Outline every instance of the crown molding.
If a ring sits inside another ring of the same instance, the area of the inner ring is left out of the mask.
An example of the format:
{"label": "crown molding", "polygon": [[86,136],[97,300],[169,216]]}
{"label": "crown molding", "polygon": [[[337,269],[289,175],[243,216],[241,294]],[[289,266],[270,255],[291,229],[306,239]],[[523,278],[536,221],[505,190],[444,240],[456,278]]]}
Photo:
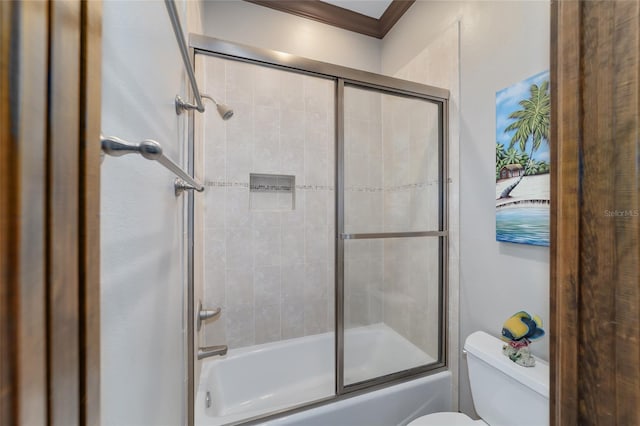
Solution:
{"label": "crown molding", "polygon": [[380,19],[377,19],[318,0],[245,0],[245,1],[320,22],[337,27],[369,36],[382,39],[416,0],[393,0]]}

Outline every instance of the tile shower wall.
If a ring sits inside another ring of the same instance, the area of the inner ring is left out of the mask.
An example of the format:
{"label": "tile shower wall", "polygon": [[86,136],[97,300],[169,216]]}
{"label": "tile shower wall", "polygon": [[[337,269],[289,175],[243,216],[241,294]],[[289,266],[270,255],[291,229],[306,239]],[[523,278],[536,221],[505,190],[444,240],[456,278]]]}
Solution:
{"label": "tile shower wall", "polygon": [[[334,328],[334,143],[334,81],[221,58],[197,55],[197,61],[204,71],[204,91],[235,110],[232,120],[223,122],[212,107],[195,123],[200,132],[204,161],[201,172],[206,184],[203,208],[201,244],[204,253],[195,275],[201,275],[204,283],[204,305],[209,307],[222,306],[222,315],[217,321],[205,323],[204,344],[228,344],[231,349],[330,331]],[[250,192],[251,173],[295,176],[294,203],[277,202],[278,191]],[[249,203],[252,195],[258,197],[260,202]]]}

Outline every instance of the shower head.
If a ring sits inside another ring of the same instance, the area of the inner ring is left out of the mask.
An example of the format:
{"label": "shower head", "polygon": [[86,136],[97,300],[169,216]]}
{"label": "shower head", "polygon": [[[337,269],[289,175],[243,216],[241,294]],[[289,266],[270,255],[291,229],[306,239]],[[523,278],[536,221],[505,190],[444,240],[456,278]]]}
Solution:
{"label": "shower head", "polygon": [[211,100],[216,106],[217,110],[219,114],[223,120],[227,120],[231,118],[234,114],[234,113],[233,109],[228,106],[224,104],[218,103],[213,97],[204,94],[200,97],[205,98]]}
{"label": "shower head", "polygon": [[223,119],[223,120],[227,120],[231,118],[234,114],[234,111],[228,106],[224,104],[220,104],[216,103],[216,107],[219,114]]}

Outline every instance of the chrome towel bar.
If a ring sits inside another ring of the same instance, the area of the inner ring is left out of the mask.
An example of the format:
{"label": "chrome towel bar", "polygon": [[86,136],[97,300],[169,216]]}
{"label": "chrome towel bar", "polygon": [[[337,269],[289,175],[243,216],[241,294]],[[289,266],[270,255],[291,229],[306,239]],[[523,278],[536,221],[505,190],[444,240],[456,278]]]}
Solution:
{"label": "chrome towel bar", "polygon": [[184,190],[194,190],[200,192],[204,191],[204,186],[196,181],[184,171],[175,163],[164,155],[160,144],[153,140],[145,140],[137,144],[133,144],[113,136],[101,136],[101,148],[104,153],[111,156],[121,156],[133,153],[138,153],[147,159],[157,161],[179,177],[174,181],[175,192],[177,196]]}

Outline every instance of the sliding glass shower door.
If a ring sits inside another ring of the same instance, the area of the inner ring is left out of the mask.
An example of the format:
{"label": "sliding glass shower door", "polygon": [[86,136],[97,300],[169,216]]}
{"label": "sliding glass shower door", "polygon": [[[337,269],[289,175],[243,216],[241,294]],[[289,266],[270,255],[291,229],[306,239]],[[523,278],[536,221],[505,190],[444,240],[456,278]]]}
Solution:
{"label": "sliding glass shower door", "polygon": [[297,57],[192,35],[196,68],[207,94],[236,111],[228,121],[210,107],[204,115],[194,115],[194,173],[205,182],[206,192],[193,203],[194,272],[191,278],[194,309],[221,306],[221,315],[204,322],[194,338],[194,352],[209,346],[227,345],[225,356],[193,359],[195,390],[195,417],[213,425],[261,420],[315,404],[325,404],[345,397],[347,393],[373,386],[393,384],[446,366],[444,333],[447,235],[446,218],[446,90]]}
{"label": "sliding glass shower door", "polygon": [[340,260],[338,279],[343,295],[343,386],[347,388],[357,383],[388,379],[414,369],[442,362],[442,278],[443,270],[442,255],[446,234],[444,219],[442,104],[427,99],[353,85],[345,85],[343,92],[343,142],[339,148],[338,162],[342,169],[338,184],[343,197],[338,200],[338,251]]}

